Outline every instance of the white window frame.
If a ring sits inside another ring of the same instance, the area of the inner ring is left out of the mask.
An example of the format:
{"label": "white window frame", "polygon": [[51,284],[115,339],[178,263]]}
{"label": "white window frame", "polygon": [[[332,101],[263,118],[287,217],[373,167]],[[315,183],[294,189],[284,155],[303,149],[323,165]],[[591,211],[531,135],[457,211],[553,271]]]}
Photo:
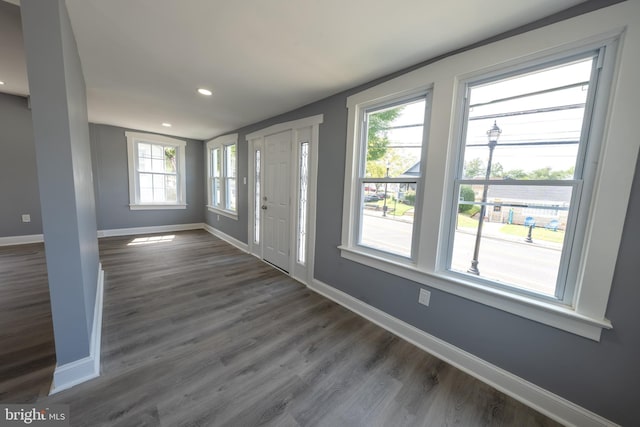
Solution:
{"label": "white window frame", "polygon": [[[409,265],[415,265],[417,257],[420,232],[420,221],[414,221],[412,234],[411,255],[406,257],[399,254],[381,249],[370,247],[360,242],[362,229],[363,199],[362,189],[364,184],[368,182],[391,183],[416,183],[415,213],[418,218],[422,210],[422,195],[424,168],[428,146],[429,122],[431,109],[430,107],[432,95],[430,86],[408,91],[397,97],[385,97],[381,99],[374,99],[357,104],[356,118],[358,125],[355,130],[354,150],[355,160],[358,164],[354,165],[353,200],[353,211],[351,227],[351,234],[348,239],[359,251]],[[416,178],[403,178],[395,177],[369,178],[365,177],[366,165],[367,137],[368,133],[366,115],[373,110],[399,105],[413,101],[424,98],[425,104],[425,113],[423,121],[423,133],[421,151],[421,157],[420,176]]]}
{"label": "white window frame", "polygon": [[[238,134],[228,134],[212,139],[206,143],[206,169],[207,193],[207,209],[212,212],[237,220],[238,198]],[[235,145],[236,152],[235,171],[235,178],[236,210],[226,209],[226,203],[228,195],[226,193],[226,184],[225,180],[229,176],[225,159],[226,150]],[[214,205],[214,201],[212,200],[213,176],[212,152],[216,149],[220,149],[220,190],[221,198],[219,206]]]}
{"label": "white window frame", "polygon": [[[125,134],[127,141],[128,164],[129,180],[130,210],[151,210],[174,209],[186,209],[187,205],[186,200],[186,159],[186,141],[160,135],[126,131]],[[176,166],[177,192],[177,202],[160,203],[156,202],[150,203],[144,203],[140,201],[138,162],[138,143],[145,143],[156,144],[175,147],[177,158]]]}
{"label": "white window frame", "polygon": [[[526,44],[521,35],[468,51],[431,64],[355,94],[347,98],[348,118],[342,240],[339,250],[344,258],[532,320],[598,341],[602,330],[613,328],[605,314],[632,182],[638,148],[637,138],[633,143],[619,137],[621,129],[612,127],[610,123],[615,102],[614,84],[620,63],[619,42],[624,33],[616,27],[598,35],[591,34],[598,22],[585,26],[575,22],[558,24],[526,34]],[[533,61],[545,62],[604,46],[606,50],[598,90],[602,99],[596,100],[593,117],[602,119],[593,121],[590,138],[603,141],[600,148],[588,162],[597,166],[589,169],[593,186],[588,212],[572,301],[565,305],[485,285],[456,275],[447,270],[447,250],[450,243],[450,210],[453,205],[453,174],[457,167],[463,115],[465,81],[492,74],[503,74],[510,69],[516,70]],[[426,169],[424,173],[424,200],[429,200],[430,209],[424,209],[417,220],[421,223],[418,246],[418,256],[415,263],[394,259],[364,250],[354,241],[358,203],[357,181],[359,162],[359,119],[361,110],[372,103],[394,98],[432,86],[433,90]],[[555,46],[551,40],[565,40],[568,26],[576,41]],[[635,130],[625,129],[631,125],[618,118],[618,123],[627,139]],[[618,114],[631,106],[618,106]]]}
{"label": "white window frame", "polygon": [[473,183],[499,186],[504,185],[565,186],[573,189],[571,199],[571,209],[567,223],[567,228],[559,268],[561,278],[556,284],[556,297],[539,295],[526,289],[500,283],[481,276],[474,277],[451,269],[455,228],[453,212],[457,212],[458,204],[455,190],[450,194],[449,217],[449,237],[442,243],[446,248],[446,274],[464,280],[468,280],[482,285],[506,288],[508,292],[520,293],[561,305],[573,306],[577,302],[573,299],[576,283],[580,260],[580,250],[584,241],[583,230],[586,224],[595,176],[595,169],[586,167],[589,163],[597,164],[600,151],[601,132],[595,135],[591,132],[603,129],[605,117],[593,114],[592,108],[597,104],[608,103],[608,91],[599,84],[604,63],[603,59],[607,51],[616,50],[616,43],[611,41],[593,46],[561,53],[544,59],[536,58],[532,61],[487,74],[480,73],[473,77],[460,81],[459,93],[468,94],[470,87],[507,78],[520,76],[532,71],[539,71],[547,67],[569,63],[573,61],[593,57],[597,75],[589,78],[589,97],[586,101],[582,131],[577,156],[576,172],[577,178],[561,180],[519,180],[501,181],[467,180],[462,175],[466,135],[466,128],[468,124],[467,110],[469,101],[466,96],[459,101],[460,111],[455,120],[458,140],[453,142],[456,151],[457,167],[453,168],[447,179],[449,188],[456,189],[456,182],[466,185]]}

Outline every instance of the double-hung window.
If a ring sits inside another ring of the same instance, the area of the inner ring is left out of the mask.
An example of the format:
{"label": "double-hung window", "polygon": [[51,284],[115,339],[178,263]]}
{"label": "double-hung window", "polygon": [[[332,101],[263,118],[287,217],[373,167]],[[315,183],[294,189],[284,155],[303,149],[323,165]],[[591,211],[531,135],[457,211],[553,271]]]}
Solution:
{"label": "double-hung window", "polygon": [[414,259],[416,254],[417,232],[418,223],[414,219],[419,209],[419,203],[422,183],[422,161],[424,149],[424,126],[427,103],[427,93],[422,93],[415,96],[371,106],[362,110],[362,121],[363,129],[359,136],[361,151],[358,185],[358,216],[359,222],[356,239],[360,246],[403,258]]}
{"label": "double-hung window", "polygon": [[358,127],[354,143],[354,155],[358,160],[354,164],[353,196],[349,207],[354,213],[348,221],[350,247],[370,254],[403,263],[415,264],[419,239],[419,217],[422,204],[423,173],[426,144],[425,122],[429,116],[430,90],[423,88],[397,96],[363,102],[351,110],[357,117]]}
{"label": "double-hung window", "polygon": [[165,136],[132,132],[126,132],[128,151],[129,177],[130,209],[186,209],[185,154],[186,142]]}
{"label": "double-hung window", "polygon": [[586,160],[591,152],[598,153],[598,141],[590,137],[593,106],[601,62],[599,49],[528,67],[500,75],[480,78],[467,82],[457,173],[454,188],[455,194],[450,233],[449,269],[481,283],[560,302],[571,302],[574,289],[566,284],[575,283],[578,263],[592,186]]}
{"label": "double-hung window", "polygon": [[209,210],[213,211],[236,218],[237,210],[237,133],[216,138],[207,143],[207,159],[208,205]]}
{"label": "double-hung window", "polygon": [[[603,261],[602,246],[616,251],[616,240],[603,234],[614,216],[618,228],[623,221],[603,202],[615,189],[609,177],[616,175],[616,163],[624,162],[621,140],[607,140],[606,118],[618,44],[615,36],[541,54],[544,36],[538,52],[513,60],[493,44],[482,48],[486,55],[479,61],[478,56],[462,53],[453,59],[434,63],[350,96],[346,101],[349,113],[341,253],[344,258],[590,338],[599,339],[601,329],[612,327],[604,316],[614,263]],[[609,197],[609,203],[622,203],[621,198]]]}

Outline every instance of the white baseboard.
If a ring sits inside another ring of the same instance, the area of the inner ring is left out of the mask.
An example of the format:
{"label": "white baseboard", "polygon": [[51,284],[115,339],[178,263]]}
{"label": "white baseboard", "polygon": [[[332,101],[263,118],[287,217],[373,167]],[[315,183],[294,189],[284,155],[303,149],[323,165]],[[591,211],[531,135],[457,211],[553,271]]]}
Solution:
{"label": "white baseboard", "polygon": [[567,426],[591,427],[616,426],[616,424],[559,396],[444,341],[392,316],[318,280],[314,279],[309,288],[314,291],[330,299],[444,361],[469,374],[483,382],[516,399],[528,406]]}
{"label": "white baseboard", "polygon": [[94,378],[100,376],[101,341],[104,287],[104,272],[100,263],[98,267],[98,274],[94,312],[93,326],[90,340],[90,352],[89,356],[61,366],[56,366],[50,395],[57,393]]}
{"label": "white baseboard", "polygon": [[123,236],[145,234],[170,232],[191,230],[204,228],[204,223],[192,223],[190,224],[180,224],[157,226],[111,229],[98,231],[98,238],[106,237]]}
{"label": "white baseboard", "polygon": [[7,237],[0,237],[0,246],[6,246],[26,244],[37,243],[42,243],[44,240],[43,234],[36,234],[34,235],[11,236]]}
{"label": "white baseboard", "polygon": [[202,227],[211,234],[219,238],[236,247],[244,252],[249,253],[249,248],[247,244],[238,240],[231,236],[205,223]]}

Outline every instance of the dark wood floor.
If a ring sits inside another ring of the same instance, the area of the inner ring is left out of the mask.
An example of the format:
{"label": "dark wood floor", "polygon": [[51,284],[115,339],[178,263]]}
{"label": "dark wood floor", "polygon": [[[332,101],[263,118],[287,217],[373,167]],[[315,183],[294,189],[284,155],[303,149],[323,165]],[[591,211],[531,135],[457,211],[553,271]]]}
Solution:
{"label": "dark wood floor", "polygon": [[0,403],[17,403],[34,402],[38,396],[44,396],[48,394],[56,363],[47,275],[43,244],[0,247]]}
{"label": "dark wood floor", "polygon": [[105,275],[105,285],[101,377],[40,401],[44,403],[70,403],[72,426],[259,426],[420,426],[552,426],[556,423],[304,287],[280,272],[203,231],[175,233],[175,239],[131,246],[132,237],[100,239],[100,249]]}

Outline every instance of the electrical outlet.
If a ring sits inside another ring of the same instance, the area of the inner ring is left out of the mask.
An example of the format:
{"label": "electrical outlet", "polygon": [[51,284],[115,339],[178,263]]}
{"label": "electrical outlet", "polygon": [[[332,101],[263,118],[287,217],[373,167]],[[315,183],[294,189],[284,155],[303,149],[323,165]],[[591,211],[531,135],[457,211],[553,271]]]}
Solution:
{"label": "electrical outlet", "polygon": [[30,214],[22,214],[21,217],[21,219],[23,223],[27,223],[31,222]]}
{"label": "electrical outlet", "polygon": [[217,221],[221,220],[220,219],[220,215],[218,213],[217,217]]}
{"label": "electrical outlet", "polygon": [[426,306],[429,306],[431,293],[428,291],[424,289],[420,289],[418,302]]}
{"label": "electrical outlet", "polygon": [[244,185],[248,184],[247,183],[247,177],[244,177],[243,180]]}

